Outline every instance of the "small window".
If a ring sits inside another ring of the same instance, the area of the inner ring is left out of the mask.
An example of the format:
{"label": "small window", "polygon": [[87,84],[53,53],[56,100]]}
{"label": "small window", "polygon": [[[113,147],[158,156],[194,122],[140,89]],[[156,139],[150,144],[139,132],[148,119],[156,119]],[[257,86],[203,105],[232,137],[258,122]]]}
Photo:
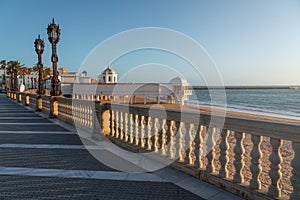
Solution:
{"label": "small window", "polygon": [[111,76],[109,76],[108,79],[109,82],[111,82]]}

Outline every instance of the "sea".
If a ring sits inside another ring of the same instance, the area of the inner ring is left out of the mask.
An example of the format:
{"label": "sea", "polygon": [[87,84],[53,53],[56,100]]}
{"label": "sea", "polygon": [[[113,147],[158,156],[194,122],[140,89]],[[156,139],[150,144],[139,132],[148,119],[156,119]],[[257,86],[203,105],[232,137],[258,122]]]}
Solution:
{"label": "sea", "polygon": [[[217,90],[193,90],[194,95],[190,97],[190,104],[196,104],[200,106],[226,108],[227,110],[249,112],[249,113],[262,114],[272,116],[283,117],[287,118],[300,119],[300,89],[226,89],[225,93]],[[221,95],[226,97],[224,98],[211,98],[211,94],[216,96]],[[212,99],[218,99],[213,101]],[[223,99],[222,101],[219,99]]]}

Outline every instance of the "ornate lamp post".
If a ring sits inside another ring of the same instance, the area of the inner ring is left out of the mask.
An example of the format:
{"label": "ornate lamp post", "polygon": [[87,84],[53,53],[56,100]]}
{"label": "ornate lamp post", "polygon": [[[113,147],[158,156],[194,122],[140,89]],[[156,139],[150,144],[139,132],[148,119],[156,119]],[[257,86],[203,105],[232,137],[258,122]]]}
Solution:
{"label": "ornate lamp post", "polygon": [[13,66],[12,66],[9,71],[10,73],[10,92],[13,92],[14,88],[14,73]]}
{"label": "ornate lamp post", "polygon": [[40,40],[40,35],[38,35],[38,38],[34,41],[35,50],[38,56],[38,61],[37,65],[39,73],[38,86],[37,94],[44,94],[45,92],[44,88],[43,73],[43,71],[42,56],[44,49],[44,42],[41,38]]}
{"label": "ornate lamp post", "polygon": [[58,25],[56,25],[53,17],[52,23],[48,25],[47,31],[48,37],[49,40],[52,45],[52,53],[51,60],[53,64],[53,74],[51,82],[52,87],[51,92],[50,91],[51,96],[57,96],[61,95],[60,82],[59,84],[57,65],[58,59],[56,51],[56,46],[59,41],[60,37],[60,29]]}
{"label": "ornate lamp post", "polygon": [[16,92],[18,91],[17,86],[17,69],[15,65],[14,64],[12,68],[13,72],[13,91]]}

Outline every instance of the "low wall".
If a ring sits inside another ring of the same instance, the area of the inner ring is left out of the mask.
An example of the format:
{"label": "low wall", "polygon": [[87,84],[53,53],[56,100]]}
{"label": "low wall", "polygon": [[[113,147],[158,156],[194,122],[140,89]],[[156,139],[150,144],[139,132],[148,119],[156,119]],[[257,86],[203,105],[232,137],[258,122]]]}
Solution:
{"label": "low wall", "polygon": [[[51,117],[56,117],[66,122],[74,124],[94,134],[104,135],[116,144],[136,152],[154,152],[154,159],[160,162],[175,159],[171,166],[189,174],[247,199],[300,199],[300,124],[253,118],[226,117],[223,126],[211,122],[212,117],[218,121],[222,120],[222,116],[212,116],[191,111],[164,110],[160,108],[149,108],[136,105],[102,103],[98,101],[89,101],[59,97],[39,96],[31,94],[18,93],[22,103],[37,108],[46,113]],[[101,128],[96,128],[99,121]],[[15,95],[7,95],[12,98]]]}

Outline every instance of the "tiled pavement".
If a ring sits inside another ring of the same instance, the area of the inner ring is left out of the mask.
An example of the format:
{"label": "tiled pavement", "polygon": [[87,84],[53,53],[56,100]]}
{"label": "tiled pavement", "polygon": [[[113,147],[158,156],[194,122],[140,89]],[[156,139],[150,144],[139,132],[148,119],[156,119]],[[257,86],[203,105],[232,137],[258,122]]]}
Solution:
{"label": "tiled pavement", "polygon": [[[0,199],[173,199],[241,199],[236,196],[189,176],[168,167],[152,173],[131,173],[118,171],[107,166],[96,160],[82,144],[84,138],[80,138],[76,133],[76,129],[57,120],[49,120],[44,116],[36,113],[8,99],[4,95],[0,95]],[[95,150],[101,155],[107,155],[107,150],[100,148]],[[122,163],[127,161],[118,158],[116,161]]]}

